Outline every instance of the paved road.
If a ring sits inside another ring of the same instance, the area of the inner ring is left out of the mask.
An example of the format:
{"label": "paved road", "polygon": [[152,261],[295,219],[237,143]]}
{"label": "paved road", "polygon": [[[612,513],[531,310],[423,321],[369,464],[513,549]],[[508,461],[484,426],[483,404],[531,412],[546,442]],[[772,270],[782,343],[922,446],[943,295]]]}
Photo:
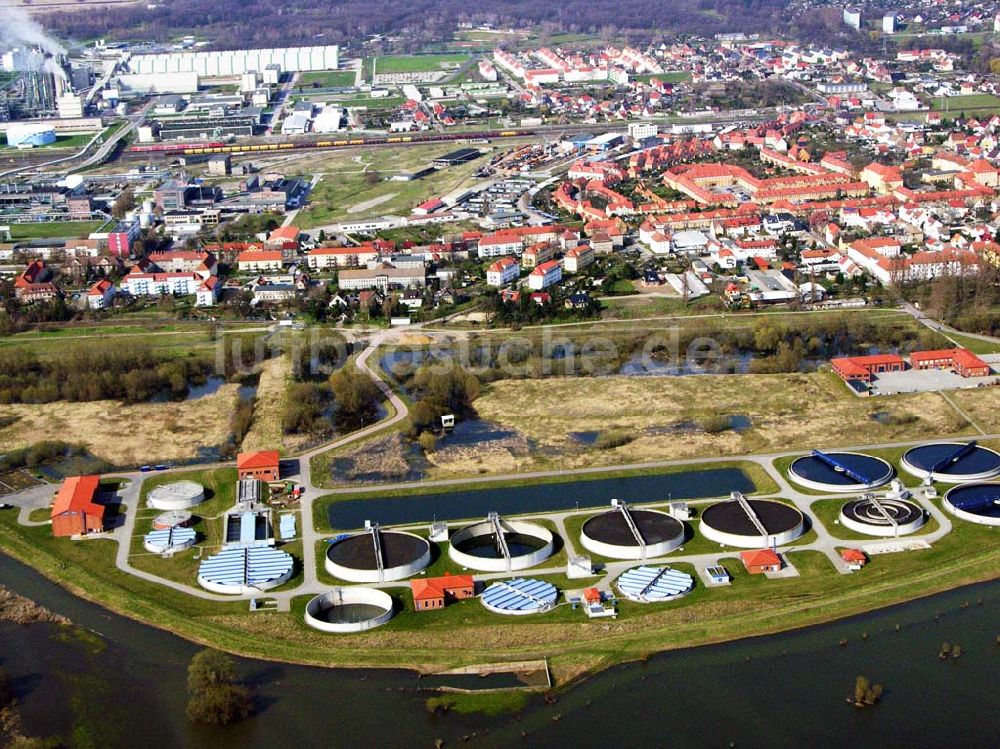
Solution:
{"label": "paved road", "polygon": [[[103,162],[121,140],[129,135],[143,120],[154,102],[150,101],[140,111],[128,118],[127,124],[120,128],[100,146],[96,152],[82,162],[66,170],[67,173],[83,170]],[[81,150],[74,154],[45,162],[17,168],[0,173],[0,178],[11,176],[26,172],[38,172],[51,167],[63,165],[84,157],[92,147],[98,138],[103,135],[103,131],[94,136]]]}
{"label": "paved road", "polygon": [[1000,346],[1000,338],[981,334],[963,332],[936,320],[907,302],[900,303],[900,309],[906,312],[923,325],[947,338],[956,346],[962,345],[958,342],[951,337],[955,335]]}

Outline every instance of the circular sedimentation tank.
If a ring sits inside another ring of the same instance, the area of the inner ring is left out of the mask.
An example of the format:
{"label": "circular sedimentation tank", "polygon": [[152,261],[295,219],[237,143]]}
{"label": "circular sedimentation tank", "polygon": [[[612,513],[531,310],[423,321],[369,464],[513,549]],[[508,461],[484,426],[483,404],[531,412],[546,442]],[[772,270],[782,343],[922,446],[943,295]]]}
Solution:
{"label": "circular sedimentation tank", "polygon": [[788,544],[805,533],[805,517],[796,507],[774,500],[752,499],[737,500],[736,498],[711,505],[702,511],[699,529],[701,534],[708,539],[724,545],[752,549]]}
{"label": "circular sedimentation tank", "polygon": [[174,526],[169,528],[159,529],[154,529],[144,536],[144,548],[151,553],[162,554],[172,554],[193,546],[196,540],[196,533],[193,529],[181,526]]}
{"label": "circular sedimentation tank", "polygon": [[153,508],[163,510],[182,510],[192,508],[205,500],[204,486],[192,481],[179,481],[156,487],[147,494],[147,504]]}
{"label": "circular sedimentation tank", "polygon": [[634,559],[653,558],[666,555],[683,544],[685,535],[684,524],[663,511],[618,506],[588,519],[582,526],[580,537],[581,544],[590,552],[615,559]]}
{"label": "circular sedimentation tank", "polygon": [[858,453],[840,451],[809,455],[798,458],[790,466],[788,472],[789,478],[804,487],[828,493],[847,493],[865,491],[884,485],[892,479],[894,472],[890,464],[880,458]]}
{"label": "circular sedimentation tank", "polygon": [[[522,570],[538,565],[553,554],[555,537],[553,533],[539,524],[524,521],[508,520],[498,517],[496,521],[489,519],[465,526],[454,533],[450,539],[449,556],[454,562],[466,568],[480,571],[497,572]],[[497,522],[502,530],[504,545],[497,541]],[[509,558],[505,557],[502,548],[506,548]]]}
{"label": "circular sedimentation tank", "polygon": [[[403,579],[418,573],[431,563],[431,551],[428,541],[416,535],[400,531],[375,529],[351,535],[331,543],[326,552],[325,567],[330,574],[338,578],[353,582],[385,582]],[[379,567],[379,559],[381,559],[381,573]],[[377,533],[377,552],[375,535]]]}
{"label": "circular sedimentation tank", "polygon": [[558,597],[558,591],[555,586],[544,580],[519,578],[507,581],[497,581],[486,588],[480,599],[485,608],[497,614],[519,616],[541,613],[554,607]]}
{"label": "circular sedimentation tank", "polygon": [[394,616],[394,607],[392,597],[383,591],[366,587],[356,586],[354,587],[339,587],[313,598],[307,603],[304,618],[307,625],[323,632],[336,633],[351,633],[365,631],[379,626],[389,621]]}
{"label": "circular sedimentation tank", "polygon": [[871,536],[888,537],[904,536],[914,532],[925,524],[926,517],[922,509],[912,501],[896,498],[873,498],[869,496],[851,500],[844,504],[841,510],[840,521],[843,526],[853,531]]}
{"label": "circular sedimentation tank", "polygon": [[993,450],[973,443],[949,442],[935,442],[909,449],[901,458],[901,465],[905,471],[920,478],[946,483],[962,483],[987,480],[1000,476],[1000,454]]}
{"label": "circular sedimentation tank", "polygon": [[1000,526],[1000,483],[976,482],[954,487],[945,494],[943,502],[944,507],[955,516],[967,521],[983,525]]}
{"label": "circular sedimentation tank", "polygon": [[232,595],[247,595],[256,594],[279,586],[291,578],[294,573],[294,560],[289,554],[271,547],[224,547],[220,552],[200,562],[198,573],[198,583],[207,590],[216,593]]}
{"label": "circular sedimentation tank", "polygon": [[694,582],[692,576],[669,567],[655,567],[643,566],[628,570],[619,577],[615,584],[623,596],[630,600],[643,603],[665,602],[683,597],[693,590]]}
{"label": "circular sedimentation tank", "polygon": [[180,526],[185,527],[191,525],[194,518],[191,512],[184,510],[175,510],[162,513],[153,520],[153,528],[156,530],[162,530]]}

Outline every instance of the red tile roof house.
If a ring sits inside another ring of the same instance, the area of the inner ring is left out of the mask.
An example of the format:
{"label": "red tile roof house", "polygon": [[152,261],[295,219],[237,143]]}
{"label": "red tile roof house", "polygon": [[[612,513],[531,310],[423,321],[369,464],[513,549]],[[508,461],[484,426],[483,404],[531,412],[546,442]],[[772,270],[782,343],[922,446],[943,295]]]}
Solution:
{"label": "red tile roof house", "polygon": [[96,502],[101,477],[95,475],[66,477],[56,496],[51,511],[52,532],[54,537],[67,537],[102,532],[104,528],[104,519],[105,507]]}
{"label": "red tile roof house", "polygon": [[782,565],[782,561],[779,555],[774,551],[770,549],[762,549],[758,550],[746,551],[740,553],[741,560],[749,574],[762,574],[781,571]]}
{"label": "red tile roof house", "polygon": [[237,457],[237,470],[239,479],[253,478],[268,482],[278,481],[280,477],[280,455],[277,450],[245,453],[239,453]]}
{"label": "red tile roof house", "polygon": [[415,611],[423,611],[444,608],[447,603],[453,600],[460,600],[473,597],[475,593],[475,587],[474,578],[470,575],[451,575],[447,573],[443,577],[414,579],[410,581]]}
{"label": "red tile roof house", "polygon": [[861,550],[850,548],[840,550],[840,556],[846,564],[849,569],[854,570],[860,570],[867,562],[867,557]]}

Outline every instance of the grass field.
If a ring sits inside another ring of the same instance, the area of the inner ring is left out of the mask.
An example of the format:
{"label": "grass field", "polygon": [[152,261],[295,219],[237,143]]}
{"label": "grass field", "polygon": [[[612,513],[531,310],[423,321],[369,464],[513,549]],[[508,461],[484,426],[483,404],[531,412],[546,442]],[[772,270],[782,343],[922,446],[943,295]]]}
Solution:
{"label": "grass field", "polygon": [[11,237],[13,241],[47,238],[72,238],[85,237],[89,234],[100,230],[105,223],[101,221],[53,221],[53,222],[22,224],[9,224],[11,228]]}
{"label": "grass field", "polygon": [[317,83],[321,88],[336,87],[354,87],[357,76],[353,70],[347,71],[337,71],[324,71],[310,72],[302,74],[298,80],[297,87],[308,88]]}
{"label": "grass field", "polygon": [[685,83],[691,81],[691,73],[687,71],[667,71],[667,72],[656,74],[643,74],[629,77],[634,80],[648,83],[651,79],[655,78],[664,83]]}
{"label": "grass field", "polygon": [[948,97],[934,97],[929,100],[933,110],[955,112],[956,114],[963,110],[972,109],[979,109],[1000,107],[1000,99],[992,94],[981,93],[977,94],[963,95]]}
{"label": "grass field", "polygon": [[[831,447],[904,440],[971,431],[945,399],[934,393],[862,399],[852,396],[831,372],[809,374],[654,377],[552,378],[536,380],[510,380],[491,383],[474,404],[481,418],[516,430],[536,443],[539,451],[560,454],[559,466],[566,467],[721,455],[774,452],[819,446]],[[632,440],[612,449],[580,448],[570,432],[622,433]],[[748,416],[752,426],[744,431],[729,430],[711,434],[698,427],[712,416]],[[983,412],[1000,405],[1000,389],[977,392]],[[890,414],[895,424],[881,424],[872,417],[879,412]],[[528,471],[544,463],[534,456],[520,468]],[[479,470],[491,470],[485,463]]]}
{"label": "grass field", "polygon": [[446,71],[453,70],[468,60],[468,55],[462,54],[437,54],[435,55],[408,55],[377,57],[374,61],[374,68],[375,74],[384,73],[400,73]]}
{"label": "grass field", "polygon": [[301,94],[297,94],[295,98],[301,100],[328,102],[335,102],[345,107],[358,108],[364,107],[373,110],[394,109],[405,102],[405,98],[401,96],[372,97],[365,95],[347,97],[339,96],[335,97],[328,93],[317,93],[311,94],[307,89]]}
{"label": "grass field", "polygon": [[[401,171],[423,168],[433,159],[455,149],[447,144],[432,146],[417,146],[394,149],[374,149],[365,153],[350,151],[319,155],[310,168],[313,173],[323,174],[322,179],[311,192],[310,203],[298,213],[297,222],[304,229],[348,219],[358,219],[389,214],[408,215],[413,207],[430,198],[439,196],[473,181],[473,175],[480,165],[479,160],[442,170],[422,179],[408,182],[391,182],[387,178]],[[382,179],[370,181],[369,172],[375,172]]]}
{"label": "grass field", "polygon": [[229,417],[237,398],[237,384],[225,384],[215,393],[183,404],[167,403],[124,404],[114,401],[71,402],[61,401],[41,405],[27,404],[9,404],[0,406],[0,414],[15,421],[0,430],[0,451],[22,447],[44,440],[60,440],[84,445],[91,453],[116,465],[128,466],[165,461],[193,459],[198,456],[200,449],[218,447],[229,434]]}

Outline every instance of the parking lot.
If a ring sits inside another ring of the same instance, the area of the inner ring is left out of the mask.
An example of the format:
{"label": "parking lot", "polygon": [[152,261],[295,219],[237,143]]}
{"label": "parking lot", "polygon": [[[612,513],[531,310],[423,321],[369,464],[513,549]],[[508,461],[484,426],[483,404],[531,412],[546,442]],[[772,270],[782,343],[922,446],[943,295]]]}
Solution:
{"label": "parking lot", "polygon": [[902,393],[927,392],[982,387],[999,384],[1000,378],[997,374],[997,365],[991,362],[993,374],[983,377],[966,378],[949,370],[921,370],[909,369],[905,371],[879,374],[872,387],[871,395],[890,395]]}

